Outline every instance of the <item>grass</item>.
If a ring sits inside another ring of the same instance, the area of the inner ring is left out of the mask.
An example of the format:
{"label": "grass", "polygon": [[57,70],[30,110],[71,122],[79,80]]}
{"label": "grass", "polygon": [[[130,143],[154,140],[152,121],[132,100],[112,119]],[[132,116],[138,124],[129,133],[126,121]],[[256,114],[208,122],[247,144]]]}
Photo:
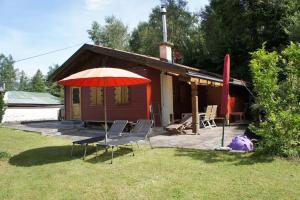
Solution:
{"label": "grass", "polygon": [[79,148],[75,152],[78,157],[70,158],[70,140],[44,136],[35,133],[25,132],[8,129],[0,128],[0,152],[5,152],[0,160],[0,199],[290,199],[300,199],[300,172],[299,161],[268,157],[257,157],[252,154],[232,154],[220,152],[182,149],[160,148],[151,149],[146,146],[135,150],[136,154],[133,158],[129,149],[123,148],[118,151],[113,165],[109,164],[110,155],[103,152],[98,162],[95,159],[93,148],[89,149],[89,155],[85,161],[79,158],[83,150]]}

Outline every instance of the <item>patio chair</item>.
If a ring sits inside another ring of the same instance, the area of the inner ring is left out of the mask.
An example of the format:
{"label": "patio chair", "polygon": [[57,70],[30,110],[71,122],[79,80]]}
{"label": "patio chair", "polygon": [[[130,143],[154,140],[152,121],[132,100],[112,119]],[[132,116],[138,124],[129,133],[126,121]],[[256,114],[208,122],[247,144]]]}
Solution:
{"label": "patio chair", "polygon": [[211,113],[209,119],[209,120],[211,123],[211,127],[217,127],[216,122],[215,124],[215,120],[217,116],[217,108],[218,106],[217,105],[213,105],[212,108]]}
{"label": "patio chair", "polygon": [[151,148],[152,148],[152,146],[149,138],[149,134],[153,125],[153,120],[138,120],[137,123],[129,134],[121,137],[113,138],[115,139],[110,139],[105,143],[99,143],[96,145],[97,149],[96,151],[96,155],[97,157],[98,147],[98,146],[105,147],[106,151],[109,147],[110,148],[112,149],[111,160],[111,165],[113,161],[114,151],[114,147],[117,147],[121,145],[125,145],[130,144],[131,146],[132,152],[134,157],[133,144],[134,143],[136,143],[138,146],[138,142],[147,140]]}
{"label": "patio chair", "polygon": [[212,128],[212,126],[210,122],[210,119],[212,111],[213,106],[212,105],[208,105],[206,109],[206,111],[204,117],[203,116],[200,120],[201,125],[205,128]]}
{"label": "patio chair", "polygon": [[[128,120],[115,120],[112,125],[108,131],[108,138],[115,138],[121,136],[121,135],[125,128],[128,122]],[[71,155],[72,157],[74,146],[77,145],[85,145],[84,155],[83,156],[83,160],[85,159],[87,148],[89,144],[95,143],[101,141],[105,139],[105,135],[100,135],[102,136],[98,136],[85,139],[76,141],[73,141],[73,143],[71,151]]]}
{"label": "patio chair", "polygon": [[164,128],[168,131],[171,132],[172,132],[176,134],[180,134],[184,133],[184,129],[189,128],[191,127],[192,123],[192,114],[185,114],[181,121],[178,123],[174,124],[170,124]]}

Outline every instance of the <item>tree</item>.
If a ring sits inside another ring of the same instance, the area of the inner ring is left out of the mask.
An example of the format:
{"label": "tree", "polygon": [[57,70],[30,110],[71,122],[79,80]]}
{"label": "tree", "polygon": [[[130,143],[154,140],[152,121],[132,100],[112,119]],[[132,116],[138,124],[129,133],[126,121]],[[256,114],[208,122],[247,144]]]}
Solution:
{"label": "tree", "polygon": [[300,12],[298,12],[292,19],[294,23],[290,26],[288,30],[289,30],[290,41],[291,40],[296,42],[300,42]]}
{"label": "tree", "polygon": [[87,31],[90,39],[97,45],[101,45],[118,49],[122,50],[126,50],[128,47],[129,34],[128,33],[128,27],[124,25],[122,21],[113,16],[111,16],[105,18],[105,23],[107,23],[103,26],[99,25],[95,20],[92,24],[92,25],[91,29]]}
{"label": "tree", "polygon": [[30,90],[33,92],[46,92],[46,88],[45,81],[44,77],[41,71],[38,69],[34,76],[32,78],[31,82],[31,86]]}
{"label": "tree", "polygon": [[[288,47],[283,50],[280,55],[277,51],[269,52],[264,47],[252,53],[252,59],[250,63],[250,66],[253,77],[254,92],[256,93],[256,102],[260,108],[266,110],[267,116],[267,122],[261,122],[259,126],[251,125],[252,130],[262,137],[262,140],[259,145],[258,150],[267,153],[286,156],[294,156],[298,157],[300,154],[299,144],[300,146],[300,94],[299,90],[300,84],[300,44],[291,43]],[[283,77],[280,70],[284,68],[284,75]]]}
{"label": "tree", "polygon": [[30,80],[27,76],[23,70],[22,70],[20,74],[19,83],[18,90],[21,91],[30,91]]}
{"label": "tree", "polygon": [[[167,20],[168,38],[169,42],[174,44],[173,50],[182,54],[183,59],[175,61],[188,65],[195,66],[203,65],[204,60],[205,48],[203,39],[204,39],[202,31],[200,27],[200,23],[198,15],[196,15],[188,11],[187,6],[187,1],[181,0],[167,0],[165,4],[167,11]],[[153,56],[159,56],[159,45],[162,41],[162,22],[161,18],[160,7],[158,6],[152,9],[152,11],[149,17],[149,21],[141,23],[138,26],[133,32],[131,36],[130,45],[130,49],[135,52]]]}
{"label": "tree", "polygon": [[6,90],[14,90],[16,87],[16,77],[17,71],[14,67],[14,61],[11,55],[10,54],[7,58],[5,55],[1,54],[0,55],[0,80],[5,83]]}
{"label": "tree", "polygon": [[0,124],[2,121],[5,109],[5,106],[3,98],[4,98],[4,94],[2,93],[0,93]]}
{"label": "tree", "polygon": [[52,82],[48,81],[48,77],[50,77],[60,66],[58,64],[54,64],[56,65],[49,66],[49,68],[46,78],[47,81],[46,82],[48,93],[49,91],[52,95],[62,98],[64,97],[64,90],[63,86],[60,85],[55,82]]}
{"label": "tree", "polygon": [[224,55],[227,53],[231,53],[232,63],[232,75],[244,79],[250,79],[248,65],[250,58],[249,52],[253,52],[265,42],[266,42],[266,49],[280,49],[288,44],[289,40],[287,29],[293,22],[291,17],[295,15],[296,10],[294,0],[242,0],[211,0],[209,5],[205,7],[205,9],[201,11],[202,22],[202,26],[204,33],[206,45],[209,53],[209,58],[211,62],[211,70],[215,70],[217,72],[221,72]]}

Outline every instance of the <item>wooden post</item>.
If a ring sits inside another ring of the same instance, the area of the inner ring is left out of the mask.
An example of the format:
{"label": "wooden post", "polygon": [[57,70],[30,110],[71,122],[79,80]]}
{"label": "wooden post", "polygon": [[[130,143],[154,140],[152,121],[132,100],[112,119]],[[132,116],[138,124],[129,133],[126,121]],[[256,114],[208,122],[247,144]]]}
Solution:
{"label": "wooden post", "polygon": [[199,122],[198,105],[198,87],[196,83],[194,82],[191,83],[192,91],[192,129],[193,133],[198,134],[199,134]]}

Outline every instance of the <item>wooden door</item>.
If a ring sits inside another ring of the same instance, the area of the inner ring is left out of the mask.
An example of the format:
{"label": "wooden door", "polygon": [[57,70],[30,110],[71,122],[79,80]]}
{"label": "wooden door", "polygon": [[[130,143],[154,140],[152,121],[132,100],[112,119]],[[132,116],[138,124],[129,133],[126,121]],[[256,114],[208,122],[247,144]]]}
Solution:
{"label": "wooden door", "polygon": [[72,117],[71,118],[76,120],[81,119],[81,91],[79,87],[72,87],[71,92],[72,92],[71,99],[72,97],[71,102],[71,113]]}

